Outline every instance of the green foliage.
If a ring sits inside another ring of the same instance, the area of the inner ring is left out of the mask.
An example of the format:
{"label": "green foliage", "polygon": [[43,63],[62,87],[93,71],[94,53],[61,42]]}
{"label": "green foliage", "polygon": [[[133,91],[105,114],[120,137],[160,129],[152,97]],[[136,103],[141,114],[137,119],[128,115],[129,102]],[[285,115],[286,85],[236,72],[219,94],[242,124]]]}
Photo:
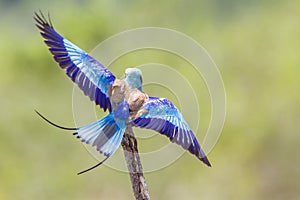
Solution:
{"label": "green foliage", "polygon": [[[0,200],[27,199],[133,199],[128,175],[103,166],[85,175],[76,176],[77,172],[96,163],[81,144],[70,135],[47,125],[36,116],[33,110],[38,109],[55,121],[65,125],[73,126],[72,103],[72,84],[52,59],[36,29],[32,18],[34,10],[50,11],[55,29],[86,51],[90,51],[100,42],[112,35],[131,28],[150,26],[171,28],[189,35],[206,48],[218,66],[223,77],[227,95],[227,117],[223,132],[217,144],[209,156],[213,166],[210,170],[192,156],[186,154],[169,167],[155,172],[145,174],[152,199],[299,199],[300,172],[298,167],[300,163],[298,152],[300,137],[299,133],[300,87],[300,47],[299,43],[300,29],[299,1],[201,1],[164,1],[157,3],[150,1],[41,1],[37,2],[29,1],[0,1],[0,70],[1,111],[0,118]],[[148,50],[124,56],[110,66],[114,73],[121,77],[125,68],[149,62],[157,62],[164,63],[179,70],[188,65],[174,56]],[[210,117],[210,106],[207,93],[200,91],[205,96],[201,100],[201,131],[206,131]],[[152,142],[140,140],[139,144],[142,151],[167,144],[166,138],[155,136]],[[148,92],[163,95],[178,103],[173,95],[154,87],[147,87]],[[182,70],[190,80],[191,84],[204,84],[195,78],[193,71]]]}

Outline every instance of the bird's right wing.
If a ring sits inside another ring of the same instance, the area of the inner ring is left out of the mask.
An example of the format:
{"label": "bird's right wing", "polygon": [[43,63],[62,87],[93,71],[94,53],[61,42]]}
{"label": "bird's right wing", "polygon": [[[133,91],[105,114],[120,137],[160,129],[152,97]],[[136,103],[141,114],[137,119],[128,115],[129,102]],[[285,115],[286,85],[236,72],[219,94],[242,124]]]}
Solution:
{"label": "bird's right wing", "polygon": [[45,39],[45,42],[53,56],[55,60],[60,66],[62,68],[66,70],[66,74],[82,89],[85,95],[89,96],[89,98],[106,111],[108,109],[111,113],[111,106],[108,93],[109,89],[114,84],[115,77],[110,71],[87,53],[66,39],[54,30],[49,17],[49,21],[48,22],[41,12],[39,16],[36,12],[34,18],[37,24],[35,25],[40,29],[42,37]]}
{"label": "bird's right wing", "polygon": [[142,107],[139,111],[140,113],[137,118],[133,119],[132,124],[138,127],[154,130],[168,137],[171,142],[175,142],[194,155],[208,166],[212,166],[211,165],[205,154],[192,131],[187,124],[179,111],[172,103],[172,102],[165,98],[149,97],[149,99]]}

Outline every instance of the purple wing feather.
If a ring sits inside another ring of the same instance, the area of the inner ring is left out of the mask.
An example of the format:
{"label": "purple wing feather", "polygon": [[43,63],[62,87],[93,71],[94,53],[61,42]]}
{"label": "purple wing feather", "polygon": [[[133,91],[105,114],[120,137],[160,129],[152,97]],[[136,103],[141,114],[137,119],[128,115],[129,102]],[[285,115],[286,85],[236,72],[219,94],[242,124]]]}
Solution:
{"label": "purple wing feather", "polygon": [[192,131],[187,124],[179,111],[172,103],[172,102],[165,98],[149,97],[149,101],[143,105],[142,109],[148,111],[132,121],[133,125],[138,127],[150,129],[154,130],[168,137],[172,143],[174,142],[180,145],[206,164],[206,165],[211,166],[211,165],[208,159]]}
{"label": "purple wing feather", "polygon": [[36,26],[40,29],[42,37],[44,38],[47,45],[55,60],[60,66],[62,68],[66,70],[66,74],[70,77],[72,81],[76,83],[83,91],[85,95],[89,96],[89,98],[106,111],[108,109],[111,113],[111,106],[108,94],[109,87],[111,87],[116,77],[106,68],[96,60],[84,51],[63,37],[55,31],[53,27],[49,17],[49,23],[41,12],[39,16],[36,12],[34,18],[37,23]]}

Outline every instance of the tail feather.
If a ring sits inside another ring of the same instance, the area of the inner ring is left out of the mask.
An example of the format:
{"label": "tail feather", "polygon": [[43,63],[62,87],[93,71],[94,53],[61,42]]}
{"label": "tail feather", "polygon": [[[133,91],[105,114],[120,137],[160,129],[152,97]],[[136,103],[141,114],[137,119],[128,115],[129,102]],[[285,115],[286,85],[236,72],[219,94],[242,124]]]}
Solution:
{"label": "tail feather", "polygon": [[78,128],[74,128],[64,127],[56,124],[52,122],[36,110],[34,111],[44,120],[51,125],[64,130],[78,130]]}
{"label": "tail feather", "polygon": [[95,146],[96,146],[97,150],[99,150],[100,151],[103,146],[110,140],[111,140],[117,129],[116,124],[114,123],[111,124],[107,124],[99,131],[104,133],[102,134],[100,134],[97,138],[96,136],[95,140],[94,140],[92,145]]}
{"label": "tail feather", "polygon": [[104,152],[115,152],[115,151],[118,147],[119,146],[123,136],[124,130],[120,129],[112,136],[112,138],[105,143],[102,147],[101,150]]}
{"label": "tail feather", "polygon": [[81,141],[86,143],[95,146],[98,151],[108,157],[110,156],[116,151],[120,144],[126,127],[125,122],[120,124],[121,123],[116,123],[114,118],[113,113],[109,114],[103,118],[97,121],[82,127],[78,128],[78,130],[76,133],[81,139]]}
{"label": "tail feather", "polygon": [[106,156],[106,158],[96,165],[86,170],[79,172],[78,175],[84,173],[93,169],[97,167],[107,160],[117,149],[121,143],[126,126],[125,119],[117,119],[117,122],[115,121],[113,112],[109,114],[103,118],[97,121],[79,128],[74,128],[64,127],[56,124],[52,122],[45,117],[36,110],[34,111],[43,119],[50,124],[60,129],[78,131],[73,133],[77,138],[81,139],[81,141],[96,147],[98,151]]}
{"label": "tail feather", "polygon": [[45,117],[36,110],[34,111],[43,119],[50,124],[58,128],[66,130],[73,130],[78,131],[73,133],[77,138],[81,139],[81,141],[96,147],[98,151],[108,157],[112,155],[116,151],[120,144],[126,127],[125,121],[119,119],[117,124],[115,120],[112,112],[103,118],[97,121],[79,128],[74,128],[64,127],[56,124],[52,122]]}

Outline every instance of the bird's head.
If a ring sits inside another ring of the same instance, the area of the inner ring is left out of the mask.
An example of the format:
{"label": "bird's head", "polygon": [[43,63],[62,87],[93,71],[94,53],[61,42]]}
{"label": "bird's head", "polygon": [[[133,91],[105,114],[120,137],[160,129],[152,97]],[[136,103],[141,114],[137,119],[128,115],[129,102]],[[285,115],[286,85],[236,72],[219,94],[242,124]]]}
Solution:
{"label": "bird's head", "polygon": [[140,69],[134,68],[127,68],[125,71],[125,80],[128,85],[131,89],[140,89],[138,90],[142,91],[142,73]]}

